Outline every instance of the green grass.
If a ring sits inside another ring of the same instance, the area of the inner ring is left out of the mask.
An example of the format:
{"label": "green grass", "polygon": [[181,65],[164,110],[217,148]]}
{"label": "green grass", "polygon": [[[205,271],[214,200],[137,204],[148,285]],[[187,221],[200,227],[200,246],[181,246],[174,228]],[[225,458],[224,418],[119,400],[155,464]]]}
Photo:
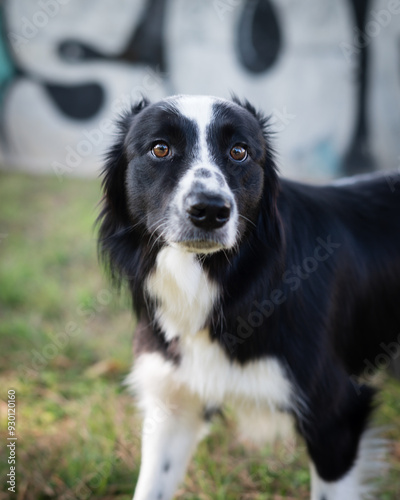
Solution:
{"label": "green grass", "polygon": [[[75,179],[59,181],[56,177],[33,177],[22,175],[0,174],[0,384],[1,388],[0,413],[0,499],[35,500],[60,499],[127,500],[131,498],[137,476],[140,457],[139,419],[130,396],[121,383],[130,369],[132,333],[134,326],[127,297],[115,293],[98,266],[93,225],[100,193],[99,182]],[[219,500],[308,499],[309,475],[303,443],[294,449],[282,443],[259,450],[243,447],[234,435],[234,419],[229,412],[225,421],[217,420],[210,436],[200,445],[176,498],[183,500]],[[384,479],[380,500],[400,499],[400,385],[388,378],[384,383],[383,402],[376,416],[378,426],[392,425],[385,433],[393,442],[389,459],[392,469]],[[6,394],[9,387],[17,391],[17,459],[17,495],[8,494],[5,479],[8,468],[6,461]]]}

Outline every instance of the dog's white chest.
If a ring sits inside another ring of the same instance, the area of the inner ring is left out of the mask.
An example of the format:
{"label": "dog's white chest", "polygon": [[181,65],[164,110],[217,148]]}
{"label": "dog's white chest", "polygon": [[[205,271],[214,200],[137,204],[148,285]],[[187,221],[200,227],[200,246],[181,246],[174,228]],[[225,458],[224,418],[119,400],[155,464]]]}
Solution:
{"label": "dog's white chest", "polygon": [[[250,362],[243,366],[230,360],[217,341],[212,341],[206,324],[213,307],[219,296],[218,286],[210,281],[193,254],[167,246],[158,255],[155,270],[147,281],[147,291],[152,298],[157,300],[156,318],[167,340],[179,338],[180,361],[179,366],[172,368],[172,379],[180,386],[185,386],[193,393],[198,395],[205,403],[218,405],[229,399],[256,401],[262,405],[266,404],[270,407],[289,407],[291,397],[291,387],[283,368],[277,360],[270,358]],[[154,366],[152,371],[158,371]]]}
{"label": "dog's white chest", "polygon": [[157,304],[156,313],[156,318],[165,335],[167,340],[188,335],[193,335],[203,328],[218,297],[218,287],[209,280],[194,254],[171,247],[167,247],[161,250],[157,258],[155,271],[151,274],[147,282],[147,291],[152,298],[156,299]]}
{"label": "dog's white chest", "polygon": [[277,360],[267,358],[249,363],[244,366],[230,360],[217,341],[211,341],[206,323],[219,294],[217,285],[210,281],[193,254],[173,248],[167,247],[160,252],[157,258],[156,269],[147,281],[147,292],[157,301],[156,318],[167,340],[179,337],[180,365],[172,370],[173,378],[178,385],[185,386],[207,403],[221,404],[227,399],[247,399],[264,403],[272,407],[285,407],[289,403],[291,391],[290,385],[281,366]]}
{"label": "dog's white chest", "polygon": [[266,406],[273,409],[290,407],[291,403],[292,388],[284,370],[279,361],[274,358],[267,357],[241,365],[235,361],[230,360],[218,342],[210,339],[209,330],[200,330],[194,337],[186,337],[180,342],[181,350],[181,360],[176,372],[180,384],[188,386],[191,392],[197,394],[201,399],[209,404],[220,405],[227,401],[242,404],[250,403],[262,406]]}

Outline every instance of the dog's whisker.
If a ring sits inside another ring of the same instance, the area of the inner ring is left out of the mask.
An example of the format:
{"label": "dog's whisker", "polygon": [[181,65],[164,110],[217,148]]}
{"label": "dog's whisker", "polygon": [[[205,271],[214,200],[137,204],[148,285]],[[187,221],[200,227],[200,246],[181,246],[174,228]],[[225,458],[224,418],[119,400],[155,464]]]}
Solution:
{"label": "dog's whisker", "polygon": [[243,219],[245,220],[255,227],[257,227],[255,223],[248,218],[243,215],[239,213],[238,216],[238,217]]}
{"label": "dog's whisker", "polygon": [[[165,237],[163,231],[160,231],[163,227],[168,227],[168,220],[164,220],[166,221],[160,223],[152,232],[150,236],[150,240],[153,240],[152,247],[151,245],[150,252],[154,249],[154,248],[158,242],[161,238]],[[154,238],[155,235],[159,230],[160,232],[156,238]]]}
{"label": "dog's whisker", "polygon": [[228,256],[225,250],[226,249],[222,249],[222,251],[230,267],[231,265],[231,261],[230,261]]}

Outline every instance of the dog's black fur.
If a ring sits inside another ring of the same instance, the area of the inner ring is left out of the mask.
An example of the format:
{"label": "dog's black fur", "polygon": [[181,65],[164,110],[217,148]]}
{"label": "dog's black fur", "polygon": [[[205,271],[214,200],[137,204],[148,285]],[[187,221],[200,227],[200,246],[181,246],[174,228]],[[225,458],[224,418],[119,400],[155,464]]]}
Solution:
{"label": "dog's black fur", "polygon": [[[358,382],[358,376],[365,374],[366,360],[375,365],[377,356],[399,341],[400,323],[400,174],[391,175],[390,181],[383,175],[350,183],[311,186],[279,178],[266,121],[249,103],[236,101],[232,107],[222,105],[208,134],[214,159],[235,195],[242,216],[238,242],[234,248],[201,256],[202,266],[223,292],[208,323],[212,339],[222,347],[229,358],[243,365],[265,356],[274,356],[285,364],[307,408],[303,418],[296,414],[298,431],[305,437],[310,455],[321,477],[328,481],[335,481],[346,473],[354,462],[360,437],[367,425],[373,406],[374,389]],[[166,112],[165,108],[142,101],[121,119],[119,137],[107,159],[103,180],[104,196],[100,222],[99,248],[101,257],[109,265],[115,279],[127,279],[132,294],[135,311],[139,318],[152,318],[155,305],[146,295],[144,284],[165,241],[157,234],[155,221],[168,209],[168,197],[181,174],[185,171],[196,126],[191,120]],[[144,327],[144,321],[138,332],[139,349],[156,350],[179,364],[179,345],[166,340],[160,327]],[[160,167],[147,153],[154,142],[153,137],[166,139],[175,146],[177,153]],[[233,165],[224,156],[225,149],[235,142],[245,142],[250,152],[245,170]]]}

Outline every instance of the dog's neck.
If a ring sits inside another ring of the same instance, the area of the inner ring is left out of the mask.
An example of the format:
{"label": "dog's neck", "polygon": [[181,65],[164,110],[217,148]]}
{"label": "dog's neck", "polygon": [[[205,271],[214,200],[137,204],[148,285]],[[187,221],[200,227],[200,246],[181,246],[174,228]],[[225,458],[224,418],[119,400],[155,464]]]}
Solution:
{"label": "dog's neck", "polygon": [[155,318],[162,330],[167,340],[187,335],[193,335],[207,326],[213,308],[219,297],[219,290],[217,285],[209,279],[196,255],[180,249],[168,246],[163,248],[157,256],[155,268],[148,278],[146,284],[146,290],[148,294],[156,303],[155,312]]}

